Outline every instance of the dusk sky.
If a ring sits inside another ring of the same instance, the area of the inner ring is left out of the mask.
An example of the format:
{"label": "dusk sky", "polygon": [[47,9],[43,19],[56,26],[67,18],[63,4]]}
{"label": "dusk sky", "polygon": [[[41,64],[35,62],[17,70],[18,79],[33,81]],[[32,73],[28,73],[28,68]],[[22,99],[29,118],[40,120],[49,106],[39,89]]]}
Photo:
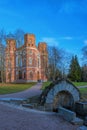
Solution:
{"label": "dusk sky", "polygon": [[7,32],[13,32],[17,29],[19,28],[24,30],[27,33],[31,33],[35,34],[36,38],[36,43],[38,43],[40,41],[44,41],[48,43],[50,45],[54,45],[60,47],[58,48],[63,48],[67,50],[67,51],[78,55],[79,57],[81,53],[81,48],[87,44],[87,0],[43,0],[1,0],[0,3],[0,29],[4,28]]}

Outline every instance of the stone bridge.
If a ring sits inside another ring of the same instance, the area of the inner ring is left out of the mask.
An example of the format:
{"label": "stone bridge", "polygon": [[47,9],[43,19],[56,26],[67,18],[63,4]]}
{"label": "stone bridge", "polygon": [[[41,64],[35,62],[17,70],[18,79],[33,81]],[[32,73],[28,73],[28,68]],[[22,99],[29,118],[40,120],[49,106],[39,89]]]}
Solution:
{"label": "stone bridge", "polygon": [[79,91],[70,81],[66,80],[60,80],[62,81],[57,81],[53,83],[49,84],[51,85],[49,86],[42,92],[40,100],[40,102],[43,106],[43,104],[51,106],[49,105],[51,105],[52,109],[58,109],[59,105],[60,106],[70,109],[74,109],[74,106],[75,102],[79,101],[80,99],[80,95]]}

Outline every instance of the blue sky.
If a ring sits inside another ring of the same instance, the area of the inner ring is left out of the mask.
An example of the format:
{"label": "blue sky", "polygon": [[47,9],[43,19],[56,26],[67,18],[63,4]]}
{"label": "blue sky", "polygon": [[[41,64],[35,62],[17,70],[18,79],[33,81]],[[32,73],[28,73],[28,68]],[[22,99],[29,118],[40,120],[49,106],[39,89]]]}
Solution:
{"label": "blue sky", "polygon": [[46,41],[49,45],[53,45],[63,48],[72,53],[77,54],[80,58],[81,56],[81,48],[85,45],[87,44],[87,0],[43,0],[2,0],[4,1],[0,1],[0,28],[4,28],[7,32],[12,32],[16,30],[18,28],[22,29],[26,32],[33,33],[36,35],[36,40],[37,44],[39,41]]}

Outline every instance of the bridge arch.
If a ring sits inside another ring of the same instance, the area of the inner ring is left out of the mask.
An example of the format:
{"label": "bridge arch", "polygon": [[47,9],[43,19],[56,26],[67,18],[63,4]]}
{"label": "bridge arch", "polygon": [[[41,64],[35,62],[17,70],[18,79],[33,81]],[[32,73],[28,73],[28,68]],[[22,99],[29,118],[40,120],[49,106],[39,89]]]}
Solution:
{"label": "bridge arch", "polygon": [[58,82],[54,83],[47,87],[47,89],[42,93],[41,98],[41,102],[44,104],[52,104],[53,108],[58,108],[58,106],[62,106],[68,108],[73,108],[73,107],[75,103],[76,102],[80,100],[80,93],[78,89],[70,82],[67,80],[62,80],[60,81],[56,81]]}

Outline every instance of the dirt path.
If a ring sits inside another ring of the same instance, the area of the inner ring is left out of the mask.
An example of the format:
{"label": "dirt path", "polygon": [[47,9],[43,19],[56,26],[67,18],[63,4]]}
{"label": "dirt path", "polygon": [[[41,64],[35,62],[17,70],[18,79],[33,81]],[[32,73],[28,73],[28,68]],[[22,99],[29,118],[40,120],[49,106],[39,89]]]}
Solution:
{"label": "dirt path", "polygon": [[45,113],[37,111],[37,113],[35,110],[35,112],[30,109],[31,110],[27,111],[23,110],[8,106],[9,105],[3,104],[0,103],[0,130],[77,130],[78,126],[73,125],[68,122],[67,122],[57,115],[50,113]]}
{"label": "dirt path", "polygon": [[11,94],[0,95],[0,98],[27,98],[41,94],[42,90],[41,92],[42,83],[37,83],[37,84],[33,86],[33,87],[28,89],[24,91]]}

